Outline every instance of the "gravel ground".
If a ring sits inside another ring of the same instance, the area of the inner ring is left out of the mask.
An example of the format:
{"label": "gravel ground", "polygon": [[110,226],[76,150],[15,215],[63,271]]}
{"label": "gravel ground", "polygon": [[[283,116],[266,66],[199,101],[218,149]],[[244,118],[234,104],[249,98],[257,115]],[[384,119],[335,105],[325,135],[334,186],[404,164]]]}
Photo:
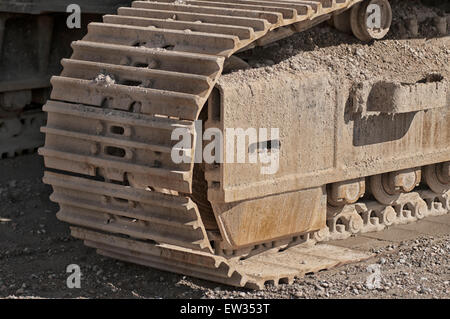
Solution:
{"label": "gravel ground", "polygon": [[[366,262],[345,266],[299,279],[292,285],[271,286],[257,292],[231,288],[200,280],[115,261],[97,255],[93,249],[86,248],[81,242],[70,237],[68,227],[56,219],[57,206],[49,201],[50,187],[42,184],[43,162],[38,155],[27,155],[13,159],[1,160],[0,165],[0,298],[181,298],[450,298],[450,265],[448,257],[450,250],[450,235],[430,237],[423,237],[374,250],[376,257]],[[235,77],[268,75],[279,70],[318,70],[323,69],[357,80],[363,80],[373,76],[386,76],[390,78],[416,80],[429,72],[449,73],[450,41],[448,36],[437,38],[430,16],[444,12],[419,7],[421,27],[419,38],[410,38],[404,28],[404,19],[414,13],[401,6],[398,1],[393,1],[400,13],[394,20],[393,33],[385,40],[369,44],[361,44],[349,35],[339,33],[325,24],[272,45],[264,49],[253,50],[250,58],[247,53],[240,54],[254,68],[244,71],[237,71],[227,76]],[[66,267],[71,264],[78,264],[83,272],[81,289],[68,289],[66,285]],[[366,278],[372,274],[367,270],[369,266],[381,270],[381,282],[377,289],[369,289]]]}

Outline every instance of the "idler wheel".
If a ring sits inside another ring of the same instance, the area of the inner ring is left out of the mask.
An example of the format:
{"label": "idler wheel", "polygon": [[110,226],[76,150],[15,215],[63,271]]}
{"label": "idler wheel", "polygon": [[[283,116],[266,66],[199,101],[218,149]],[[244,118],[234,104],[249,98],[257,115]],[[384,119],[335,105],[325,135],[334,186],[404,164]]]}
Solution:
{"label": "idler wheel", "polygon": [[327,198],[330,205],[335,207],[339,207],[357,202],[365,193],[365,181],[363,177],[362,179],[358,179],[349,181],[334,183],[327,186]]}
{"label": "idler wheel", "polygon": [[423,170],[424,179],[426,183],[432,191],[439,194],[443,194],[450,190],[450,162],[443,162],[445,163],[440,163],[427,166],[424,167]]}
{"label": "idler wheel", "polygon": [[377,39],[383,39],[389,31],[392,21],[392,11],[388,0],[367,0],[356,5],[351,9],[350,16],[350,23],[353,34],[361,41],[368,42]]}
{"label": "idler wheel", "polygon": [[421,178],[421,170],[417,168],[413,169],[410,169],[371,176],[369,179],[370,191],[377,201],[385,205],[391,205],[395,203],[402,193],[411,192],[415,187],[419,185]]}

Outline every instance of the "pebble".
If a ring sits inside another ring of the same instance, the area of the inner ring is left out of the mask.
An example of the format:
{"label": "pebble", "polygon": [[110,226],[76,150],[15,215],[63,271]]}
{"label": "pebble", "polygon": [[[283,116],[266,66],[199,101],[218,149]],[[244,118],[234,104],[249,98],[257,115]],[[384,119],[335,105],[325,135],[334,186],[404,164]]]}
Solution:
{"label": "pebble", "polygon": [[296,292],[295,291],[294,296],[298,298],[302,298],[304,296],[302,292]]}
{"label": "pebble", "polygon": [[23,288],[20,288],[16,290],[16,295],[20,295],[24,293],[25,292]]}
{"label": "pebble", "polygon": [[319,285],[315,285],[315,289],[319,291],[324,291],[325,289]]}
{"label": "pebble", "polygon": [[364,55],[364,51],[362,49],[358,48],[355,50],[355,55],[359,57],[362,57]]}

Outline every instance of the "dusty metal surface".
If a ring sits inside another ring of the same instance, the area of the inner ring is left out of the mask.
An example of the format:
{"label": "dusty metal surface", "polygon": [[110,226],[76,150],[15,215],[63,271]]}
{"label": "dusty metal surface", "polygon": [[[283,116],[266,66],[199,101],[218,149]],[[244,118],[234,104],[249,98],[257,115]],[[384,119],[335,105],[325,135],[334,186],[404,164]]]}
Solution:
{"label": "dusty metal surface", "polygon": [[[394,84],[387,89],[366,89],[366,99],[361,98],[360,90],[352,91],[353,83],[343,78],[337,79],[325,72],[317,74],[299,71],[295,73],[280,72],[265,78],[261,77],[236,80],[231,75],[221,79],[217,85],[220,97],[218,104],[220,117],[219,129],[234,128],[279,128],[280,143],[278,171],[274,174],[260,174],[261,168],[270,164],[236,163],[223,163],[212,181],[219,182],[221,187],[209,189],[209,201],[233,202],[286,191],[317,187],[327,184],[448,161],[450,154],[450,118],[449,83],[447,78],[427,83]],[[348,103],[356,99],[365,109]],[[361,87],[372,87],[371,82],[380,83],[376,80],[370,80]],[[392,110],[373,110],[375,105],[383,109],[393,105]],[[223,144],[229,143],[225,134]],[[368,96],[375,101],[368,101]],[[271,140],[269,131],[267,139]],[[247,158],[252,154],[247,152]]]}
{"label": "dusty metal surface", "polygon": [[[280,75],[270,80],[260,80],[241,86],[219,82],[220,95],[212,91],[222,71],[225,58],[262,40],[278,39],[271,31],[283,27],[299,32],[358,1],[329,1],[297,3],[270,1],[280,6],[265,5],[265,0],[251,5],[235,1],[224,2],[187,1],[183,3],[135,1],[130,8],[120,8],[117,16],[106,16],[103,23],[91,23],[86,38],[73,44],[74,53],[70,60],[65,60],[62,75],[52,79],[52,100],[44,107],[49,116],[48,125],[41,130],[46,134],[46,144],[40,151],[47,167],[60,172],[46,174],[45,181],[55,188],[51,199],[61,204],[58,218],[74,225],[73,234],[103,255],[232,285],[260,288],[266,283],[288,282],[303,274],[370,257],[370,255],[326,245],[307,246],[315,242],[359,232],[377,230],[379,224],[414,221],[430,214],[448,212],[448,188],[446,164],[436,164],[449,161],[448,103],[431,99],[427,108],[422,105],[406,110],[392,99],[395,110],[400,109],[393,121],[391,113],[365,116],[357,109],[347,109],[351,83],[336,85],[325,75]],[[195,132],[193,125],[211,94],[207,127],[281,127],[280,170],[274,175],[259,175],[260,165],[222,164],[204,165],[210,207],[199,207],[193,197]],[[327,205],[326,184],[366,177],[374,194],[388,198],[392,206],[379,204],[374,210],[364,201],[344,206],[341,214]],[[170,155],[173,144],[169,133],[178,126],[188,129],[193,143],[186,153],[190,163],[174,164]],[[396,190],[410,185],[410,174],[402,170],[423,166],[431,167],[424,181],[440,193],[401,193]],[[384,177],[393,190],[380,183],[378,193],[372,189],[377,175],[397,171],[402,172]],[[202,218],[214,214],[217,227],[205,227]],[[430,133],[430,127],[441,132],[440,138]],[[220,112],[214,112],[221,97]],[[448,91],[448,83],[443,79],[444,88]]]}

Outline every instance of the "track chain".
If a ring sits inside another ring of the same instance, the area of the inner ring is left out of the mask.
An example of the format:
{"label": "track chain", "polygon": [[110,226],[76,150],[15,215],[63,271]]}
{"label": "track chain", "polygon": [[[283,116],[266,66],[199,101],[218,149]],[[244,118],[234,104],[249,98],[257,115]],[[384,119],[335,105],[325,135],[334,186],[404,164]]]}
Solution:
{"label": "track chain", "polygon": [[12,158],[18,155],[26,153],[32,153],[36,151],[36,149],[44,144],[44,136],[39,131],[41,126],[45,125],[46,119],[46,115],[44,112],[37,110],[31,110],[22,113],[16,117],[12,117],[0,118],[0,159],[5,158]]}

